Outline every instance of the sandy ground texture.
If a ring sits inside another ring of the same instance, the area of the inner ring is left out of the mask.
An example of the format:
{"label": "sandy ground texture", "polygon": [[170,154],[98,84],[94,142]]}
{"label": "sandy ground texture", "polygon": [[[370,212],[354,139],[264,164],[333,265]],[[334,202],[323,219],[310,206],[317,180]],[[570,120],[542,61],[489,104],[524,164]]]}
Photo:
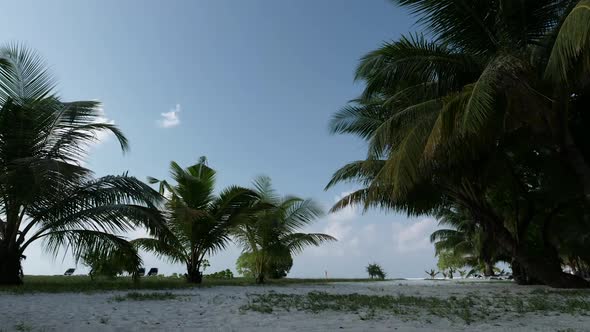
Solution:
{"label": "sandy ground texture", "polygon": [[[590,293],[581,293],[586,302],[570,302],[570,312],[560,312],[545,308],[543,302],[535,310],[517,313],[511,308],[505,308],[500,304],[492,304],[493,310],[489,317],[468,322],[458,317],[432,314],[427,307],[418,313],[408,314],[405,310],[339,309],[298,309],[285,304],[285,308],[269,310],[253,310],[252,304],[260,305],[255,299],[260,299],[260,295],[281,296],[286,293],[303,299],[311,293],[321,297],[324,293],[337,295],[356,294],[425,297],[444,300],[469,298],[478,303],[501,303],[500,297],[527,301],[531,298],[561,301],[566,297],[539,287],[524,287],[504,282],[415,281],[391,281],[364,283],[336,283],[321,285],[303,285],[247,287],[225,286],[171,291],[178,298],[162,300],[134,301],[130,300],[116,301],[117,296],[126,296],[129,292],[37,294],[12,294],[0,293],[0,331],[273,331],[468,331],[590,331],[590,314],[576,312],[576,303],[590,304]],[[139,291],[143,293],[155,293],[151,291]],[[422,309],[408,307],[413,311]]]}

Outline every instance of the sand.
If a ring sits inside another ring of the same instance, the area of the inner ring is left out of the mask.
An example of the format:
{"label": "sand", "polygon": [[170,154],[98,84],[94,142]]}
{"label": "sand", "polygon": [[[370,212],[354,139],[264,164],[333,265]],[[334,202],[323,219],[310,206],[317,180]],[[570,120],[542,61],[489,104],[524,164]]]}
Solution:
{"label": "sand", "polygon": [[314,291],[342,294],[356,293],[378,295],[388,294],[395,295],[431,296],[445,298],[452,296],[462,297],[468,294],[480,298],[491,298],[502,293],[525,297],[539,287],[523,287],[509,283],[485,282],[431,281],[408,280],[365,283],[336,283],[324,285],[303,285],[248,287],[223,286],[185,290],[175,290],[170,292],[183,296],[178,299],[159,301],[113,301],[114,296],[127,294],[128,292],[37,294],[16,295],[0,293],[0,331],[228,331],[434,331],[480,330],[486,331],[590,331],[590,316],[561,314],[549,315],[545,312],[529,313],[506,320],[487,320],[468,324],[438,317],[427,317],[428,319],[403,319],[392,314],[364,321],[358,313],[322,311],[318,313],[289,311],[275,311],[268,313],[240,310],[254,295],[272,292],[291,294],[304,294]]}

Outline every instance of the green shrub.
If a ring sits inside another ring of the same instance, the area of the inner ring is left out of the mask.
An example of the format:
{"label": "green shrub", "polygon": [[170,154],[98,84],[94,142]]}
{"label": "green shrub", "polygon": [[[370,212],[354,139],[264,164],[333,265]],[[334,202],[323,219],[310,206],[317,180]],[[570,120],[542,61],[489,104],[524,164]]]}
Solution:
{"label": "green shrub", "polygon": [[212,279],[233,279],[234,277],[233,273],[231,270],[227,269],[221,271],[206,275],[205,274],[205,278]]}

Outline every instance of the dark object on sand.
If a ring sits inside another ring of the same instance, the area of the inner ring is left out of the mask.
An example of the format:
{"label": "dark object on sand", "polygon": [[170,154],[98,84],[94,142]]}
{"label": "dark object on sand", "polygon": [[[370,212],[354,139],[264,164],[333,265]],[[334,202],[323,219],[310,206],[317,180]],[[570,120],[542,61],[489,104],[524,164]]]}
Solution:
{"label": "dark object on sand", "polygon": [[156,276],[158,273],[158,268],[151,268],[148,273],[147,275],[150,276]]}
{"label": "dark object on sand", "polygon": [[69,276],[74,275],[72,274],[76,271],[75,270],[74,268],[70,268],[66,270],[64,274],[64,276]]}

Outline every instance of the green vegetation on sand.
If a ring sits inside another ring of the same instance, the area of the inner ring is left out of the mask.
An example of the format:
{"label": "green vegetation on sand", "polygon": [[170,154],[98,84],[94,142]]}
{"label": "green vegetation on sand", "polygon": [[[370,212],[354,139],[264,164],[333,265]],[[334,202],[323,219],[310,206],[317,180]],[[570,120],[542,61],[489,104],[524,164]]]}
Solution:
{"label": "green vegetation on sand", "polygon": [[[202,284],[187,283],[185,279],[181,277],[161,277],[161,276],[141,278],[139,282],[135,282],[132,277],[98,278],[92,279],[88,276],[24,276],[25,284],[18,286],[0,286],[0,292],[21,293],[28,293],[41,292],[52,293],[75,292],[92,292],[126,290],[156,290],[187,289],[197,287],[226,286],[248,286],[257,285],[254,278],[210,279],[205,276]],[[334,282],[367,282],[371,279],[306,279],[284,278],[282,279],[270,279],[266,281],[268,285],[318,284],[324,284]]]}
{"label": "green vegetation on sand", "polygon": [[578,292],[551,293],[556,296],[547,297],[543,294],[533,293],[528,296],[507,295],[490,298],[481,298],[474,294],[461,297],[451,296],[447,298],[400,295],[395,296],[387,295],[383,296],[358,294],[332,294],[324,292],[311,292],[303,295],[299,294],[282,294],[274,292],[263,294],[252,295],[249,303],[240,309],[267,313],[296,310],[317,313],[328,311],[339,312],[358,313],[361,319],[375,319],[388,315],[394,315],[406,320],[418,320],[433,317],[444,318],[469,324],[478,321],[501,319],[508,319],[529,313],[584,315],[590,315],[590,292]]}

